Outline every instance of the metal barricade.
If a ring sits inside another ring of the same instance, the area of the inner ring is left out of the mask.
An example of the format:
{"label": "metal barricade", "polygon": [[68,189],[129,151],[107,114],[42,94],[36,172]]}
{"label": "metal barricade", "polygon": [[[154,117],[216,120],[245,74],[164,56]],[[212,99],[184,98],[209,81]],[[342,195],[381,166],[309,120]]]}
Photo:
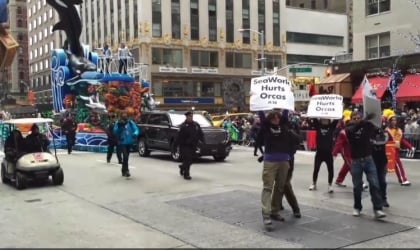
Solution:
{"label": "metal barricade", "polygon": [[413,151],[411,148],[404,148],[402,145],[402,149],[400,151],[400,157],[404,158],[415,159],[420,159],[420,134],[404,134],[404,139],[411,144],[414,149]]}

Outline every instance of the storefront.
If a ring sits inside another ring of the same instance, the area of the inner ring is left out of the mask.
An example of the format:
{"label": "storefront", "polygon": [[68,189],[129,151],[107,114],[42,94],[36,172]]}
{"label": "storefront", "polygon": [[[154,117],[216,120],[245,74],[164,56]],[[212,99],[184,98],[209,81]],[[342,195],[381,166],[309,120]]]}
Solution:
{"label": "storefront", "polygon": [[344,100],[350,100],[353,94],[351,81],[349,72],[345,74],[342,74],[332,75],[322,80],[320,83],[316,85],[316,89],[319,94],[335,94],[343,96]]}

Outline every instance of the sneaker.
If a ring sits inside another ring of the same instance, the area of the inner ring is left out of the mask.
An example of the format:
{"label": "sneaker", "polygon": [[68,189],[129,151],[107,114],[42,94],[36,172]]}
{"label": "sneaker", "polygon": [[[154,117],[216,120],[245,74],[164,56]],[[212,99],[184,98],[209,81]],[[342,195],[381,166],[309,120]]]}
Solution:
{"label": "sneaker", "polygon": [[110,163],[110,159],[107,159],[107,163]]}
{"label": "sneaker", "polygon": [[361,215],[361,210],[359,209],[354,209],[353,212],[353,216],[358,217],[362,216]]}
{"label": "sneaker", "polygon": [[125,178],[126,176],[127,178],[131,176],[130,172],[126,172],[125,174]]}
{"label": "sneaker", "polygon": [[273,226],[272,220],[268,217],[263,217],[263,222],[264,226],[267,231],[272,231],[274,229]]}
{"label": "sneaker", "polygon": [[285,219],[279,214],[272,214],[271,213],[270,218],[276,221],[285,221]]}
{"label": "sneaker", "polygon": [[316,190],[316,185],[312,184],[309,188],[310,191],[312,191]]}
{"label": "sneaker", "polygon": [[301,210],[297,210],[293,211],[293,214],[295,218],[301,218],[302,217],[300,211]]}
{"label": "sneaker", "polygon": [[388,202],[386,201],[388,200],[384,200],[383,203],[383,207],[389,208],[390,206]]}
{"label": "sneaker", "polygon": [[328,193],[333,193],[334,191],[332,185],[329,185],[328,188]]}
{"label": "sneaker", "polygon": [[184,176],[184,179],[187,180],[191,180],[193,178],[190,176]]}
{"label": "sneaker", "polygon": [[338,182],[335,182],[335,184],[339,187],[346,187],[346,185],[342,183]]}
{"label": "sneaker", "polygon": [[378,219],[386,217],[386,215],[383,211],[379,210],[375,210],[377,211],[374,211],[375,218]]}
{"label": "sneaker", "polygon": [[406,182],[405,180],[402,184],[401,182],[401,186],[411,186],[411,184],[408,180]]}

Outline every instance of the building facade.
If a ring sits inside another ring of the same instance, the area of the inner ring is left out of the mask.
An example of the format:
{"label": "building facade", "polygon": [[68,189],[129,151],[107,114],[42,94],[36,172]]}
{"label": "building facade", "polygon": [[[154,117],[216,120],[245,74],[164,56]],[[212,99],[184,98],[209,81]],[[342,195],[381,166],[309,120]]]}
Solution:
{"label": "building facade", "polygon": [[[87,25],[83,35],[83,40],[94,48],[101,48],[105,43],[111,46],[115,55],[119,44],[124,43],[131,49],[136,61],[148,65],[147,79],[151,80],[152,88],[156,100],[161,102],[163,108],[182,109],[193,106],[214,112],[241,111],[248,109],[246,101],[249,90],[251,78],[259,74],[263,64],[268,71],[279,68],[286,63],[285,49],[282,38],[285,34],[285,29],[281,27],[285,20],[285,2],[278,0],[200,0],[161,0],[143,1],[129,0],[121,1],[99,0],[85,0],[81,10],[83,22]],[[264,63],[256,58],[261,58],[261,40],[264,40]],[[239,31],[240,28],[253,30],[258,32]]]}
{"label": "building facade", "polygon": [[19,47],[11,67],[6,68],[0,72],[0,92],[2,95],[0,99],[4,99],[7,94],[17,100],[17,103],[25,104],[27,89],[27,85],[29,81],[28,58],[28,46],[27,23],[27,13],[26,0],[10,0],[8,5],[9,13],[9,24],[10,28],[9,31],[19,44]]}
{"label": "building facade", "polygon": [[418,23],[420,20],[420,11],[417,1],[399,1],[383,0],[379,1],[371,0],[353,1],[353,37],[354,41],[353,59],[357,61],[364,60],[369,60],[411,53],[418,52],[420,48],[420,42],[418,30]]}
{"label": "building facade", "polygon": [[347,3],[345,3],[349,0],[286,0],[286,6],[291,7],[293,7],[305,9],[320,10],[325,11],[339,13],[346,13]]}
{"label": "building facade", "polygon": [[58,21],[58,17],[56,13],[46,2],[46,0],[27,0],[28,29],[29,56],[29,69],[30,75],[28,85],[31,91],[33,91],[36,105],[42,110],[44,105],[47,109],[51,110],[50,105],[52,105],[52,96],[50,76],[51,76],[50,65],[50,56],[51,50],[61,47],[60,43],[63,39],[63,35],[58,32],[52,32],[53,25]]}

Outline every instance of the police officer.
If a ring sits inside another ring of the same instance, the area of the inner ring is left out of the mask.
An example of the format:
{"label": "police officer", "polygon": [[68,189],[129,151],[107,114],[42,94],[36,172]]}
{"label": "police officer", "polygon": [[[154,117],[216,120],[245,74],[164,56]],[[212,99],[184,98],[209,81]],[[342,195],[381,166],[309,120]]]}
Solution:
{"label": "police officer", "polygon": [[180,147],[180,151],[182,160],[182,165],[180,165],[180,175],[184,177],[185,180],[191,180],[190,171],[190,167],[193,161],[198,146],[200,142],[204,142],[204,135],[200,126],[198,123],[193,121],[193,112],[189,111],[185,113],[186,119],[181,125],[175,144],[175,147]]}

